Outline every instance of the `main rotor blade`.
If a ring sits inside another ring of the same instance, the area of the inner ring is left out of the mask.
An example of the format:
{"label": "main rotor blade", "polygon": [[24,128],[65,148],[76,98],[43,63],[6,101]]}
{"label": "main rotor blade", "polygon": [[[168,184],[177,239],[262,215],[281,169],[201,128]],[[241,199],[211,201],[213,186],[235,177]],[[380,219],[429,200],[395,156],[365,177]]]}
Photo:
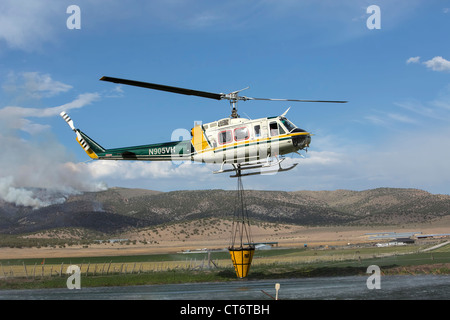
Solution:
{"label": "main rotor blade", "polygon": [[303,102],[312,102],[331,103],[346,103],[349,101],[338,101],[320,100],[308,100],[290,99],[277,99],[261,98],[257,98],[249,97],[241,96],[243,97],[239,97],[243,100],[259,100],[278,101],[284,101]]}
{"label": "main rotor blade", "polygon": [[176,87],[157,84],[138,81],[116,78],[104,76],[99,80],[123,84],[140,87],[175,93],[187,95],[191,95],[196,96],[213,99],[220,100],[222,99],[223,94],[213,93],[207,92],[188,89]]}

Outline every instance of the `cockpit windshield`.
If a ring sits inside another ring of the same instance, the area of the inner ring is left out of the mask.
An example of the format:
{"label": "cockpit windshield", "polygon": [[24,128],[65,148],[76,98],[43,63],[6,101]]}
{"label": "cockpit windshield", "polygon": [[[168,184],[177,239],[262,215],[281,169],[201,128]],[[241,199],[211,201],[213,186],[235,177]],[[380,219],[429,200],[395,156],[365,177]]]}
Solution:
{"label": "cockpit windshield", "polygon": [[280,120],[281,122],[289,132],[290,132],[296,128],[296,126],[286,118],[285,117],[281,117]]}

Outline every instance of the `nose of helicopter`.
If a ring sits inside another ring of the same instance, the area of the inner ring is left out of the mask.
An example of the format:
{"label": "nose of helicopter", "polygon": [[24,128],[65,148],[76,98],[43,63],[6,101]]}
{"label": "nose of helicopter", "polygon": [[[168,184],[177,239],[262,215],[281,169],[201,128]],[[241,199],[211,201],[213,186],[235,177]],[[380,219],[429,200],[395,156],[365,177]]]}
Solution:
{"label": "nose of helicopter", "polygon": [[309,132],[308,135],[305,137],[306,147],[309,147],[311,140],[311,135]]}
{"label": "nose of helicopter", "polygon": [[293,146],[297,148],[299,150],[309,147],[309,146],[311,142],[311,134],[309,133],[304,133],[306,134],[298,135],[294,136],[292,139]]}

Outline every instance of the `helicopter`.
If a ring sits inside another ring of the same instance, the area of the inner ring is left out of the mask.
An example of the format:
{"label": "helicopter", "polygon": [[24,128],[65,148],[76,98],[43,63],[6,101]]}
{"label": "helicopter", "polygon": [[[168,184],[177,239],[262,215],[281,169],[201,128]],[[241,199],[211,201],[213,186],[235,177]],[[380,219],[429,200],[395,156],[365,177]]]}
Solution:
{"label": "helicopter", "polygon": [[[220,169],[212,173],[237,172],[232,177],[287,171],[293,169],[298,163],[282,168],[281,163],[285,160],[284,155],[305,150],[310,146],[312,134],[296,126],[286,117],[289,107],[282,115],[251,120],[240,117],[237,112],[237,101],[260,100],[302,102],[337,103],[346,103],[347,101],[282,99],[257,98],[238,95],[246,88],[226,94],[201,91],[146,82],[104,76],[99,80],[157,90],[218,100],[230,100],[231,115],[227,118],[202,124],[196,124],[191,130],[191,140],[174,141],[145,145],[106,149],[96,142],[86,134],[75,127],[73,121],[65,111],[61,112],[61,116],[75,133],[78,142],[90,158],[96,160],[131,160],[154,161],[188,161],[221,164]],[[232,165],[231,169],[223,169],[226,164]],[[274,169],[264,171],[260,169],[277,167]]]}

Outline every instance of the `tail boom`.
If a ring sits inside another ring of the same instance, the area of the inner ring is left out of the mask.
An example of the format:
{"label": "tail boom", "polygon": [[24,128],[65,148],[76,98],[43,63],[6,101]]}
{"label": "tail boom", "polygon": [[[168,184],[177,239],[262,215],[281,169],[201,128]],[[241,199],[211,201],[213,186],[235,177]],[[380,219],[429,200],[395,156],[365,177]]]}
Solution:
{"label": "tail boom", "polygon": [[138,146],[112,149],[107,149],[103,152],[97,154],[99,160],[130,160],[153,161],[178,161],[191,160],[191,142],[186,140],[184,141],[175,141],[163,143]]}
{"label": "tail boom", "polygon": [[71,129],[75,132],[77,141],[91,159],[100,160],[131,160],[154,161],[179,161],[192,160],[192,155],[193,147],[190,140],[180,141],[175,141],[163,143],[138,146],[120,148],[108,149],[103,148],[103,147],[79,129],[76,129],[72,120],[65,112],[61,112],[61,117],[67,122]]}

